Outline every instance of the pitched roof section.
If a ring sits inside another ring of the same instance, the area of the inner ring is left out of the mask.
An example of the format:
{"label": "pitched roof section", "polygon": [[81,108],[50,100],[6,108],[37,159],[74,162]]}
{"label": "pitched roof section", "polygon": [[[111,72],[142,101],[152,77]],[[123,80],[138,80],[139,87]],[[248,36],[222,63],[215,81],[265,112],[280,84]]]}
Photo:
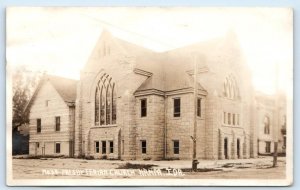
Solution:
{"label": "pitched roof section", "polygon": [[[204,56],[201,59],[201,54],[209,57],[214,56],[217,51],[219,51],[221,45],[229,46],[235,49],[235,44],[231,42],[236,42],[236,35],[230,30],[225,37],[221,37],[206,41],[189,45],[164,52],[159,53],[112,36],[107,30],[104,30],[94,50],[96,52],[100,51],[103,41],[109,42],[120,50],[125,54],[134,57],[135,61],[132,65],[134,69],[138,69],[146,72],[150,72],[152,75],[146,79],[136,91],[136,92],[155,89],[164,92],[189,88],[193,88],[193,77],[190,73],[194,71],[194,62],[192,55],[200,55],[200,59],[197,60],[198,67],[201,72],[205,72],[209,71],[211,67],[218,67],[221,65],[207,65]],[[198,84],[200,90],[205,91],[201,84]],[[93,64],[89,65],[84,68],[94,68]]]}
{"label": "pitched roof section", "polygon": [[76,100],[77,82],[76,80],[69,79],[57,76],[49,75],[45,76],[54,87],[60,95],[65,102],[70,103],[74,103]]}
{"label": "pitched roof section", "polygon": [[78,81],[61,77],[57,76],[49,75],[44,75],[40,82],[36,88],[34,92],[34,93],[25,107],[24,111],[29,110],[33,102],[39,91],[45,82],[48,81],[50,82],[58,93],[66,103],[69,106],[75,106],[77,87],[77,83]]}
{"label": "pitched roof section", "polygon": [[120,55],[130,56],[131,57],[135,56],[136,57],[152,53],[152,51],[143,47],[134,44],[124,40],[115,37],[108,31],[104,29],[101,33],[100,37],[98,38],[97,42],[90,55],[86,64],[84,67],[85,70],[92,70],[92,72],[96,66],[98,68],[101,63],[101,59],[107,57],[103,55],[103,52],[105,48],[109,47],[111,54],[116,53]]}

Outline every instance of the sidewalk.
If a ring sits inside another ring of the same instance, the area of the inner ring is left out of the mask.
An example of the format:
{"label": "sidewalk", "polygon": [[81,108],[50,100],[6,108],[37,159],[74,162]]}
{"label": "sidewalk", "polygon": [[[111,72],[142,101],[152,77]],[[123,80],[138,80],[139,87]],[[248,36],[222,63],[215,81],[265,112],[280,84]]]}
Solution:
{"label": "sidewalk", "polygon": [[[272,166],[273,162],[273,157],[269,156],[265,156],[263,157],[247,159],[243,159],[225,160],[197,160],[199,161],[198,168],[218,168],[224,166],[226,167],[226,165],[229,166],[230,164],[235,165],[239,165],[241,169],[241,167],[260,166]],[[134,164],[150,164],[157,165],[156,169],[157,168],[169,168],[167,167],[176,168],[191,168],[192,162],[192,160],[183,160],[163,161],[150,161],[152,160],[146,161],[141,161],[135,160],[137,161],[121,161],[124,162],[128,162]],[[284,162],[285,164],[285,157],[278,157],[278,162]]]}

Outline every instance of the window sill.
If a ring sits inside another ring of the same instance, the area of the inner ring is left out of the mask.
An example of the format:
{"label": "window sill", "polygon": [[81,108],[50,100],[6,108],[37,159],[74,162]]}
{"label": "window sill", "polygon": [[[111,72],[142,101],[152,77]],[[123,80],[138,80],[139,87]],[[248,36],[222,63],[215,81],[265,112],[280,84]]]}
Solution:
{"label": "window sill", "polygon": [[243,128],[239,125],[234,125],[222,124],[223,127],[238,128]]}
{"label": "window sill", "polygon": [[172,119],[177,120],[181,119],[181,116],[177,117],[174,117],[173,115]]}
{"label": "window sill", "polygon": [[111,125],[95,125],[90,128],[104,128],[117,127],[117,125],[115,124]]}
{"label": "window sill", "polygon": [[202,120],[204,120],[204,117],[202,116],[197,116],[197,119]]}

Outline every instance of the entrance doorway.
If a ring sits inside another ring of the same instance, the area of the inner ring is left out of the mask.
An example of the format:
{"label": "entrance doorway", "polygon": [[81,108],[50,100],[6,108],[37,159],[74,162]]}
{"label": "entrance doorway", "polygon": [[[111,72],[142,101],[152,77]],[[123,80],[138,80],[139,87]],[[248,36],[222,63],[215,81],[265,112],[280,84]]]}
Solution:
{"label": "entrance doorway", "polygon": [[224,140],[224,153],[225,159],[228,159],[228,140],[226,137]]}
{"label": "entrance doorway", "polygon": [[237,157],[239,160],[240,156],[240,139],[237,139]]}

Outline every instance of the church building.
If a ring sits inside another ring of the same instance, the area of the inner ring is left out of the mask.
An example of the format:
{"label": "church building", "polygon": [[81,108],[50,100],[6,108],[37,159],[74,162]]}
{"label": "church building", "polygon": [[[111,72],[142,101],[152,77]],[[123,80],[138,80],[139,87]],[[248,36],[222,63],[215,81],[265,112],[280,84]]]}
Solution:
{"label": "church building", "polygon": [[[245,62],[237,37],[233,32],[228,32],[225,36],[211,40],[163,52],[156,52],[115,37],[107,31],[103,31],[85,66],[81,71],[79,81],[66,82],[62,80],[55,85],[51,81],[52,75],[49,80],[44,80],[30,102],[30,155],[42,154],[39,147],[44,147],[43,155],[64,155],[73,157],[86,157],[98,159],[111,159],[134,160],[193,159],[193,149],[194,123],[196,118],[196,145],[197,159],[239,159],[257,157],[259,147],[255,100],[254,90],[250,70]],[[47,108],[54,100],[58,100],[52,107]],[[57,132],[57,123],[60,123],[60,130]]]}

